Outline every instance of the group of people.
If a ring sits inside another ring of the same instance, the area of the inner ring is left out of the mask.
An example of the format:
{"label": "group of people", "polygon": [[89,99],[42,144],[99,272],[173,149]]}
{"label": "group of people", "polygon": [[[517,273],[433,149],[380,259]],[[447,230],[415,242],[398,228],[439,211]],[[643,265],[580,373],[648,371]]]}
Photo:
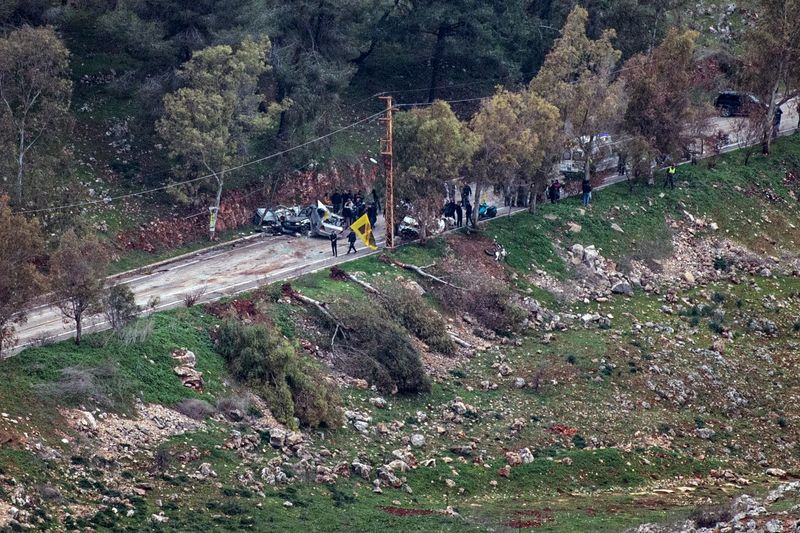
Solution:
{"label": "group of people", "polygon": [[[332,252],[333,257],[338,257],[338,244],[339,234],[334,231],[332,231],[329,236]],[[351,252],[353,253],[357,253],[357,249],[355,248],[355,244],[357,237],[356,233],[351,229],[347,237],[349,245],[347,252],[348,256]]]}
{"label": "group of people", "polygon": [[354,193],[350,190],[343,192],[337,188],[329,197],[325,199],[325,203],[333,206],[333,213],[340,215],[344,218],[344,224],[348,226],[366,214],[373,228],[377,221],[377,216],[381,208],[379,198],[377,191],[373,189],[370,195],[372,200],[365,202],[364,196],[360,193]]}
{"label": "group of people", "polygon": [[459,228],[465,226],[464,217],[466,217],[466,226],[469,227],[472,223],[473,208],[471,202],[472,190],[469,184],[464,182],[461,192],[461,201],[457,202],[452,198],[448,199],[443,209],[443,215],[448,218],[453,218],[455,221],[455,227]]}
{"label": "group of people", "polygon": [[[562,185],[558,179],[554,179],[548,187],[547,190],[547,195],[551,202],[552,203],[557,203],[560,201],[562,193]],[[584,207],[588,207],[590,203],[593,188],[590,180],[584,179],[581,186],[582,198],[582,204]]]}

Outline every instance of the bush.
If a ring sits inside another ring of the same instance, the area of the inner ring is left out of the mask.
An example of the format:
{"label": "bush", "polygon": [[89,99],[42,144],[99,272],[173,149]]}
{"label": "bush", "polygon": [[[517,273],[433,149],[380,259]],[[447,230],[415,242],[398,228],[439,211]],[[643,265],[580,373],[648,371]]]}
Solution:
{"label": "bush", "polygon": [[699,528],[712,528],[721,522],[727,522],[731,520],[732,516],[731,510],[724,506],[718,505],[714,506],[703,506],[693,509],[689,514],[688,519],[694,521]]}
{"label": "bush", "polygon": [[447,332],[446,325],[442,317],[425,302],[422,297],[410,290],[394,285],[382,287],[382,292],[387,297],[383,307],[394,317],[410,332],[425,343],[433,350],[446,355],[453,354],[456,350],[455,344]]}
{"label": "bush", "polygon": [[108,290],[103,299],[103,307],[106,318],[114,331],[119,332],[127,325],[135,319],[140,311],[139,307],[135,302],[134,294],[130,288],[126,285],[115,285]]}
{"label": "bush", "polygon": [[468,313],[475,317],[483,326],[492,330],[501,335],[509,335],[519,331],[527,313],[521,308],[512,302],[510,289],[497,280],[477,271],[469,272],[469,279],[463,278],[457,284],[464,287],[470,287],[466,290],[459,290],[443,286],[434,286],[432,291],[443,306],[456,313]]}
{"label": "bush", "polygon": [[175,405],[175,410],[184,415],[195,420],[204,420],[216,414],[216,410],[212,405],[205,401],[196,399],[186,399]]}
{"label": "bush", "polygon": [[404,394],[430,391],[431,384],[420,359],[420,355],[411,342],[406,331],[391,319],[383,308],[357,305],[344,307],[338,314],[351,328],[351,334],[347,346],[336,348],[345,364],[345,371],[354,376],[366,380],[386,393],[399,393]]}
{"label": "bush", "polygon": [[131,395],[123,380],[118,374],[115,363],[107,362],[92,368],[69,367],[62,369],[58,382],[35,385],[35,389],[44,396],[56,399],[61,403],[69,405],[93,404],[108,409],[116,408],[126,403]]}
{"label": "bush", "polygon": [[332,427],[339,425],[341,417],[340,401],[337,389],[323,379],[321,372],[308,361],[297,355],[295,348],[284,339],[278,337],[263,325],[246,326],[234,321],[228,321],[218,330],[217,349],[223,355],[234,378],[252,388],[266,401],[275,417],[282,422],[290,424],[296,416],[302,425],[313,427],[325,426]]}

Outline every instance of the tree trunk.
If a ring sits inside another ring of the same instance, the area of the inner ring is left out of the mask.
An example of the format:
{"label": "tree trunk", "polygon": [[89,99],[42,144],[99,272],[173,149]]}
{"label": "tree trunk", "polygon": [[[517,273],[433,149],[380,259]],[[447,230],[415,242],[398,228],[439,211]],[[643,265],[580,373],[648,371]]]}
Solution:
{"label": "tree trunk", "polygon": [[478,180],[476,183],[472,216],[472,220],[473,228],[477,229],[477,223],[479,219],[480,200],[482,189],[482,181]]}
{"label": "tree trunk", "polygon": [[783,78],[784,61],[781,61],[777,69],[777,74],[773,82],[770,92],[769,104],[767,114],[764,120],[764,125],[762,151],[764,155],[769,155],[771,146],[774,116],[776,111],[776,103],[780,80]]}
{"label": "tree trunk", "polygon": [[428,99],[429,103],[435,101],[440,69],[445,47],[445,39],[447,35],[446,28],[441,24],[437,32],[437,39],[433,51],[430,64],[431,72]]}
{"label": "tree trunk", "polygon": [[25,153],[24,149],[25,135],[23,130],[20,134],[20,139],[18,159],[17,184],[17,200],[21,205],[23,198],[23,187],[24,165],[24,157]]}
{"label": "tree trunk", "polygon": [[592,152],[594,141],[594,135],[590,135],[589,140],[587,144],[584,148],[585,160],[584,176],[584,180],[591,181],[591,170],[592,156]]}
{"label": "tree trunk", "polygon": [[222,192],[224,183],[224,173],[219,177],[215,176],[218,184],[214,208],[215,212],[211,216],[211,222],[209,228],[209,239],[214,241],[216,234],[216,227],[218,219],[220,209]]}
{"label": "tree trunk", "polygon": [[536,212],[537,202],[537,193],[534,185],[531,185],[529,195],[530,196],[529,203],[529,207],[528,211],[532,214]]}
{"label": "tree trunk", "polygon": [[74,317],[76,325],[76,329],[75,344],[80,345],[82,337],[82,312],[77,310],[74,314]]}

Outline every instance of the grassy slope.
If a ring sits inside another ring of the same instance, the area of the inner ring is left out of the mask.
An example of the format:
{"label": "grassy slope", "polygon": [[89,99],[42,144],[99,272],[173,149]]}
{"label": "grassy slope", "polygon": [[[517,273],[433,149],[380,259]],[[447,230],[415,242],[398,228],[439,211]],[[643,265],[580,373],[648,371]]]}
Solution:
{"label": "grassy slope", "polygon": [[[793,439],[800,420],[764,382],[782,380],[781,395],[795,393],[800,385],[789,371],[797,362],[798,334],[791,329],[800,309],[794,294],[800,290],[798,281],[781,279],[695,291],[684,296],[702,301],[713,291],[725,295],[726,325],[743,337],[728,356],[745,379],[737,387],[756,398],[749,417],[731,418],[712,391],[684,410],[665,405],[657,409],[614,410],[620,396],[655,401],[640,377],[660,350],[674,350],[676,372],[687,372],[703,362],[670,341],[635,332],[628,317],[665,323],[704,346],[711,341],[710,319],[660,315],[660,301],[645,295],[614,300],[601,310],[616,315],[610,330],[574,329],[547,344],[535,336],[503,351],[516,376],[543,380],[540,389],[513,389],[496,376],[494,351],[481,354],[437,384],[429,396],[392,399],[390,410],[372,411],[377,421],[405,421],[404,433],[424,431],[428,442],[418,457],[439,456],[437,468],[420,468],[406,474],[414,495],[388,490],[382,495],[371,495],[371,486],[343,480],[334,488],[300,484],[266,491],[266,500],[240,489],[235,474],[242,469],[233,453],[216,448],[225,438],[220,428],[173,439],[167,446],[177,453],[192,444],[211,453],[198,462],[213,462],[223,488],[201,483],[177,505],[166,503],[170,528],[232,530],[250,525],[259,530],[377,530],[390,526],[404,531],[501,529],[532,509],[545,513],[544,531],[616,530],[646,520],[679,518],[690,500],[665,495],[645,498],[635,494],[658,480],[705,475],[721,463],[747,473],[748,455],[764,433],[780,431]],[[790,224],[796,222],[793,204],[783,180],[787,169],[800,163],[800,141],[792,139],[779,142],[772,160],[755,160],[748,169],[738,167],[735,154],[722,159],[717,168],[683,167],[678,176],[689,185],[661,198],[659,189],[638,188],[629,194],[623,184],[597,193],[592,209],[580,216],[575,200],[543,208],[544,213],[497,220],[486,229],[510,250],[510,267],[523,274],[533,264],[567,280],[571,273],[553,251],[574,242],[597,245],[611,258],[652,253],[638,244],[666,238],[669,232],[665,217],[679,216],[683,209],[713,218],[723,230],[771,254],[779,249],[759,234],[786,235],[779,245],[795,251]],[[110,360],[118,365],[125,411],[133,394],[147,401],[173,405],[183,398],[203,397],[211,401],[225,394],[223,363],[214,352],[207,330],[217,321],[198,308],[155,315],[154,333],[141,345],[125,346],[108,334],[91,335],[81,348],[65,343],[31,350],[2,363],[1,410],[26,421],[17,429],[37,433],[57,447],[62,426],[53,402],[35,391],[35,385],[56,380],[62,367],[93,367]],[[463,424],[463,437],[436,436],[430,425],[416,423],[417,410],[434,417],[457,395],[478,408],[480,416]],[[154,491],[136,501],[137,515],[124,519],[98,515],[85,524],[139,530],[145,518],[157,511],[155,499],[166,499],[187,480],[178,476],[174,482],[157,482]],[[54,466],[25,451],[7,447],[0,449],[1,470],[31,484],[54,478]],[[183,346],[195,351],[208,386],[202,396],[182,387],[172,374],[171,350]],[[331,281],[324,272],[297,280],[295,287],[312,297],[364,301],[364,294],[354,285]],[[366,443],[353,431],[316,432],[314,439],[337,451],[341,460],[351,460]],[[451,444],[479,438],[489,467],[441,462]],[[779,323],[782,336],[775,340],[745,337],[745,321],[751,315],[765,315]],[[498,477],[505,449],[530,446],[537,459],[529,465],[513,468],[510,480]],[[447,252],[442,242],[435,242],[425,247],[406,247],[400,252],[402,260],[427,265]],[[297,320],[304,311],[277,305],[268,312],[285,336],[297,335]],[[623,444],[636,442],[632,428],[654,435],[673,433],[672,452],[640,444],[623,453]],[[458,520],[440,515],[397,517],[382,510],[387,506],[422,509],[441,509],[452,504],[462,517]],[[576,449],[576,440],[552,434],[553,423],[574,427],[583,441],[594,438],[612,448],[595,451]],[[347,270],[375,277],[398,276],[398,272],[369,257],[348,264]],[[761,196],[741,194],[755,181],[791,201],[779,207],[764,202]],[[750,355],[758,347],[768,348],[777,363],[770,377]],[[367,445],[369,458],[379,462],[401,443],[390,440]],[[348,408],[369,409],[369,392],[344,391]],[[763,310],[763,293],[790,302],[783,310]],[[717,438],[698,442],[692,431],[701,425],[716,429]],[[522,415],[527,426],[515,436],[507,431],[511,420]],[[575,220],[584,227],[577,236],[563,233],[566,222]],[[497,391],[480,392],[480,382],[488,379],[502,384]],[[717,500],[725,495],[715,487],[704,487],[701,494]],[[610,229],[613,220],[626,229],[624,236]],[[765,446],[779,461],[792,460]],[[135,480],[143,475],[137,468],[127,467]],[[596,310],[599,304],[577,307],[577,311]],[[773,221],[769,226],[760,219],[763,212]],[[444,484],[447,478],[457,481],[453,489]]]}

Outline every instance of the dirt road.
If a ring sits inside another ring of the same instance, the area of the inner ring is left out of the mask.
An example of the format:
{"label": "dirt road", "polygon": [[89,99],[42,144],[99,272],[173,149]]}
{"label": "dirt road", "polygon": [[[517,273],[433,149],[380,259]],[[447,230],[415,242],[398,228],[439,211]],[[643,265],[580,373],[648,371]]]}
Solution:
{"label": "dirt road", "polygon": [[[330,244],[327,240],[288,236],[272,237],[263,236],[228,247],[203,252],[154,268],[151,272],[125,275],[114,278],[114,283],[126,284],[133,290],[138,304],[144,306],[153,298],[160,299],[156,309],[163,310],[183,306],[186,295],[203,291],[199,301],[210,301],[284,279],[288,279],[356,258],[344,255],[346,243],[340,241],[339,249],[343,253],[337,258],[331,258]],[[51,306],[41,306],[30,311],[28,321],[17,330],[18,342],[16,347],[7,351],[6,355],[17,353],[26,347],[40,343],[62,340],[74,335],[74,325],[64,322],[58,309]],[[794,132],[798,118],[796,107],[792,104],[783,108],[782,134]],[[735,119],[720,119],[713,120],[713,131],[721,130],[733,133]],[[87,332],[108,328],[104,319],[96,317],[87,321],[83,329]],[[383,222],[379,220],[376,234],[381,245],[385,232]],[[606,186],[624,180],[621,175],[607,179]],[[370,252],[359,244],[358,257]],[[501,209],[501,215],[509,214],[506,209]],[[726,149],[735,149],[735,144]]]}

